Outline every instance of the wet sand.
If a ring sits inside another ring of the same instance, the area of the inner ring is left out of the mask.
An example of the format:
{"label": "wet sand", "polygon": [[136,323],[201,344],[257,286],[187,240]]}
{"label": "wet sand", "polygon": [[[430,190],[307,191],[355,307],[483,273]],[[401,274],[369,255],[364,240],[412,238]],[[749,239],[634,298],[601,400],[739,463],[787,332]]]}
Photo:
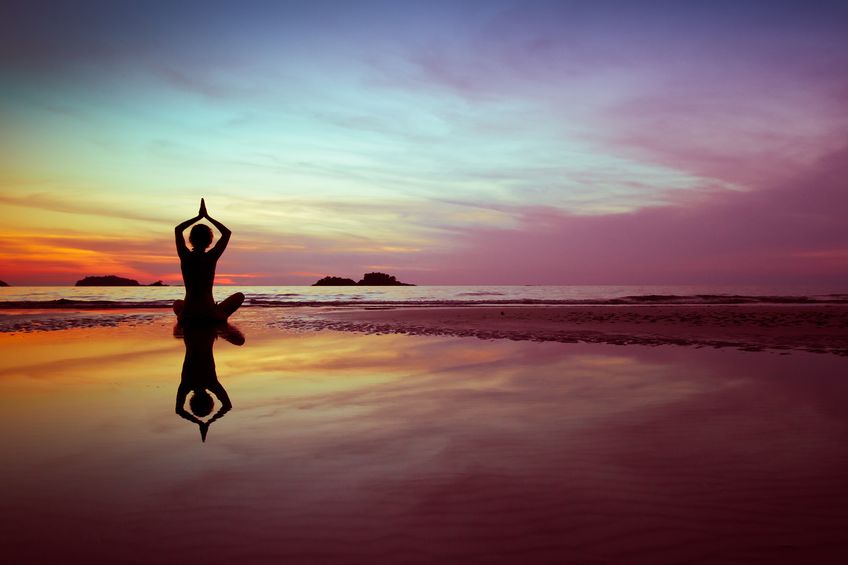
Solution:
{"label": "wet sand", "polygon": [[[374,334],[395,333],[414,335],[432,335],[572,343],[605,343],[619,345],[670,345],[781,352],[802,351],[848,356],[848,304],[715,304],[703,305],[666,304],[652,305],[427,306],[423,307],[407,306],[320,307],[306,306],[242,308],[232,320],[256,327],[269,327],[291,330],[331,330]],[[6,309],[0,312],[0,333],[56,331],[85,327],[135,326],[174,318],[168,308],[142,308],[80,309]]]}
{"label": "wet sand", "polygon": [[802,351],[848,355],[848,305],[746,305],[532,306],[511,306],[368,308],[326,310],[287,316],[276,324],[282,327],[301,329],[326,329],[372,333],[401,333],[415,335],[451,335],[495,339],[647,345],[676,345],[750,350]]}
{"label": "wet sand", "polygon": [[[248,307],[239,311],[232,321],[258,328],[270,327],[291,330],[331,330],[373,334],[394,333],[413,335],[433,335],[573,343],[603,343],[619,345],[669,345],[781,352],[801,351],[848,356],[848,304],[783,305],[775,304],[667,305],[590,305],[373,307]],[[169,309],[157,308],[59,310],[55,309],[0,309],[0,333],[56,331],[85,327],[135,326],[174,318]]]}
{"label": "wet sand", "polygon": [[282,312],[250,308],[235,318],[247,341],[241,347],[218,338],[213,348],[217,376],[232,401],[232,409],[212,424],[203,444],[196,425],[176,415],[174,405],[187,352],[183,339],[174,336],[172,315],[147,311],[140,320],[118,311],[79,318],[32,316],[44,326],[0,334],[0,446],[5,458],[0,470],[0,551],[9,562],[163,563],[523,563],[841,563],[848,554],[848,467],[847,358],[796,351],[787,356],[731,349],[492,340],[432,335],[374,335],[329,331],[293,331],[272,327]]}

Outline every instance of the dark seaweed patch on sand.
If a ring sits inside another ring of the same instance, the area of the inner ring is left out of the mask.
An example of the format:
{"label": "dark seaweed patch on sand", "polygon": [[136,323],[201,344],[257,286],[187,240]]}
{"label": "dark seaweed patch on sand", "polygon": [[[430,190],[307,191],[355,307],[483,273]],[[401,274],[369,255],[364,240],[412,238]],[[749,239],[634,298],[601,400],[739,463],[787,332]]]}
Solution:
{"label": "dark seaweed patch on sand", "polygon": [[16,315],[0,314],[0,333],[24,333],[67,330],[71,329],[128,326],[135,326],[151,323],[156,320],[162,318],[164,314],[154,313],[106,313],[94,314],[75,312],[59,312],[47,314],[30,314]]}

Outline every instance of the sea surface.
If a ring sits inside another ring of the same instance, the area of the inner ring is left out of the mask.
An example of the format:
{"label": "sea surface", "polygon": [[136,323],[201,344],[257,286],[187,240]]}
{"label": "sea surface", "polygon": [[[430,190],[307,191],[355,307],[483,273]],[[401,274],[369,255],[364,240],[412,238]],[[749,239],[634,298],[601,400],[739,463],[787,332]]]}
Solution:
{"label": "sea surface", "polygon": [[[844,563],[848,550],[848,411],[848,358],[807,353],[779,354],[710,349],[519,342],[504,340],[275,330],[248,318],[238,323],[241,335],[176,334],[171,317],[160,317],[145,325],[0,335],[0,485],[0,552],[5,563],[404,564],[703,563]],[[194,421],[186,414],[186,389],[200,385],[216,392],[211,414]]]}
{"label": "sea surface", "polygon": [[[556,286],[530,285],[492,286],[473,286],[333,287],[293,286],[217,286],[213,291],[218,301],[239,290],[246,295],[245,307],[377,304],[415,305],[464,304],[625,304],[660,303],[770,303],[848,302],[848,287],[796,286],[676,286],[664,285],[642,286],[580,286],[568,285]],[[183,298],[184,290],[181,286],[157,287],[90,287],[33,286],[0,288],[0,307],[36,308],[44,306],[88,307],[168,307],[176,299]]]}

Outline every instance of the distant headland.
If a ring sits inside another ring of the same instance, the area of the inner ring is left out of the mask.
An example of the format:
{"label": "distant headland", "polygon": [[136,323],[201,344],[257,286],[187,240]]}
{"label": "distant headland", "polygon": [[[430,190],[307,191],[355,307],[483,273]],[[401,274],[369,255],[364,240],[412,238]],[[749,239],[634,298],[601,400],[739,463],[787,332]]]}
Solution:
{"label": "distant headland", "polygon": [[311,286],[415,286],[414,284],[404,283],[397,280],[395,276],[379,272],[371,272],[363,275],[362,279],[357,282],[352,279],[334,276],[327,276],[317,281]]}
{"label": "distant headland", "polygon": [[[105,276],[88,276],[76,282],[74,286],[143,286],[137,280],[111,275]],[[169,286],[162,281],[160,280],[145,286]]]}
{"label": "distant headland", "polygon": [[106,276],[88,276],[76,282],[74,286],[141,286],[138,281],[113,275],[108,275]]}
{"label": "distant headland", "polygon": [[10,286],[5,282],[1,280],[0,281],[0,287],[5,287]]}

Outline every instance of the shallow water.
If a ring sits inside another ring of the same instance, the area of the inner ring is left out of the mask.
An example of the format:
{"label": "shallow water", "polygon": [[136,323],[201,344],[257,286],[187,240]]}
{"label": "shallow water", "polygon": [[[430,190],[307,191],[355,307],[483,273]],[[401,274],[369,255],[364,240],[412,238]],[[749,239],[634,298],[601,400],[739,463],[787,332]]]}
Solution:
{"label": "shallow water", "polygon": [[508,563],[835,562],[848,551],[843,531],[848,523],[848,379],[848,359],[828,355],[755,353],[677,348],[519,342],[456,338],[285,332],[244,324],[245,344],[238,347],[218,338],[214,346],[217,375],[234,407],[210,425],[205,444],[198,425],[175,415],[175,401],[186,351],[167,320],[158,319],[138,327],[92,328],[0,336],[0,417],[2,549],[6,562],[257,563]]}
{"label": "shallow water", "polygon": [[[804,301],[848,302],[848,288],[833,286],[788,285],[778,286],[704,285],[515,285],[364,287],[259,286],[218,286],[214,288],[215,299],[219,302],[238,290],[246,295],[245,307],[347,304],[465,304],[538,303],[551,304],[624,302],[629,303],[709,303],[741,300],[745,302]],[[58,300],[69,301],[76,306],[94,307],[97,301],[110,302],[101,307],[136,305],[145,306],[170,307],[174,300],[184,298],[184,288],[180,286],[158,287],[125,287],[21,286],[17,287],[0,287],[0,307],[14,303],[18,307],[36,308],[45,303]]]}

